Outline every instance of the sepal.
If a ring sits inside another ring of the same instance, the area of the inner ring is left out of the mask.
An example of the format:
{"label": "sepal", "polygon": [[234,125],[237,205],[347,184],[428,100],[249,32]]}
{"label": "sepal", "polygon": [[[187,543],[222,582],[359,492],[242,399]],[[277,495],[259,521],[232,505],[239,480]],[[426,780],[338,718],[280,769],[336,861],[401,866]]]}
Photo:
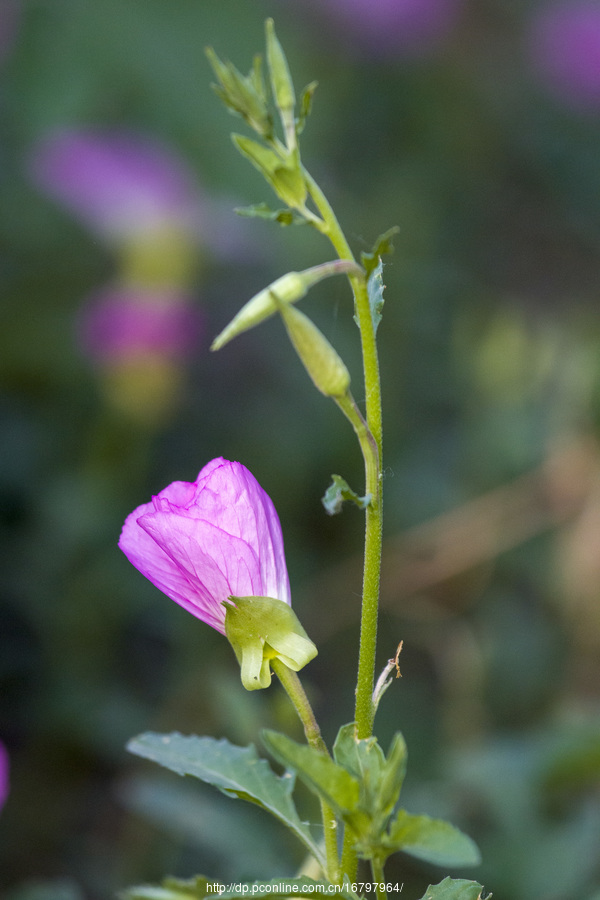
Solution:
{"label": "sepal", "polygon": [[271,682],[270,660],[276,658],[293,671],[299,671],[318,654],[317,648],[308,637],[291,607],[283,601],[274,598],[250,596],[246,597],[232,597],[225,603],[226,609],[225,628],[227,637],[233,648],[241,668],[242,683],[247,690],[255,690],[269,687]]}

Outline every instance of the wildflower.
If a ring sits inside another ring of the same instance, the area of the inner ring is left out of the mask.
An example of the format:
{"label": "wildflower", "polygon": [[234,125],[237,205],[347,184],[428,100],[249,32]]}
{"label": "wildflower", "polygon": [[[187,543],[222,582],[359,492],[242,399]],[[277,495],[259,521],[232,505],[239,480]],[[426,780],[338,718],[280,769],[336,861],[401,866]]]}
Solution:
{"label": "wildflower", "polygon": [[72,131],[57,132],[43,139],[34,151],[31,163],[32,177],[44,191],[75,214],[96,233],[113,241],[128,240],[134,235],[175,232],[195,236],[199,229],[199,196],[193,175],[171,151],[156,140],[126,132]]}
{"label": "wildflower", "polygon": [[296,671],[316,655],[316,650],[291,610],[291,598],[280,523],[273,503],[251,473],[240,463],[217,458],[207,464],[193,483],[175,482],[128,515],[118,544],[132,564],[165,594],[204,622],[228,637],[241,664],[243,685],[249,690],[270,685],[269,659],[277,657]]}
{"label": "wildflower", "polygon": [[421,52],[440,42],[452,28],[460,10],[462,0],[325,0],[323,5],[336,21],[372,53],[383,56],[399,53],[408,55]]}
{"label": "wildflower", "polygon": [[551,93],[575,108],[588,111],[600,111],[600,4],[588,0],[580,2],[561,2],[542,7],[531,23],[529,38],[529,51],[532,64],[542,82]]}

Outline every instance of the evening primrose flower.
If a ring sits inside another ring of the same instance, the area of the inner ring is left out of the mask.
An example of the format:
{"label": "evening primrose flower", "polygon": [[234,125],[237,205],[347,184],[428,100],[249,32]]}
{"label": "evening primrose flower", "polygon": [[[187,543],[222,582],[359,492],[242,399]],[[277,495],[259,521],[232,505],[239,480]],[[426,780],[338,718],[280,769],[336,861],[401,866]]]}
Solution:
{"label": "evening primrose flower", "polygon": [[118,544],[133,565],[165,594],[202,621],[228,637],[240,662],[243,685],[250,690],[267,687],[271,682],[270,660],[277,658],[296,672],[313,658],[317,652],[291,609],[291,598],[280,522],[272,501],[253,476],[242,464],[218,458],[208,463],[200,472],[195,482],[174,482],[127,517]]}

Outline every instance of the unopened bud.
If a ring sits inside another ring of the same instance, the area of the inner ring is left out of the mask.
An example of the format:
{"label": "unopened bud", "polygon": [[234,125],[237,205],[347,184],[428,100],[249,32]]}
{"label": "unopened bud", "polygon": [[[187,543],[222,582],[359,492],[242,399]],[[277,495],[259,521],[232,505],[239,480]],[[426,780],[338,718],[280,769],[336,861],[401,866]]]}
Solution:
{"label": "unopened bud", "polygon": [[294,307],[281,305],[280,311],[290,338],[307,371],[318,390],[327,396],[338,397],[345,395],[350,385],[350,374],[341,357],[314,323],[306,316]]}
{"label": "unopened bud", "polygon": [[252,328],[275,313],[283,306],[287,306],[303,298],[312,286],[327,277],[337,274],[359,274],[363,271],[355,262],[344,260],[336,260],[315,266],[301,272],[290,272],[275,281],[248,301],[224,330],[216,337],[211,346],[211,350],[219,350],[236,336]]}

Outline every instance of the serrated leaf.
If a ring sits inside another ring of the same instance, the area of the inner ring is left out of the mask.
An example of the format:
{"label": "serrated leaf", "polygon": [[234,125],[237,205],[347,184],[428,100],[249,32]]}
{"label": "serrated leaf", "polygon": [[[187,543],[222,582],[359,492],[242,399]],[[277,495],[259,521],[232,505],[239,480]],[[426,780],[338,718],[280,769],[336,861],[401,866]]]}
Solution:
{"label": "serrated leaf", "polygon": [[343,819],[348,822],[356,820],[356,827],[362,826],[364,817],[357,813],[360,796],[360,786],[358,780],[326,755],[307,745],[298,744],[282,734],[272,731],[263,731],[263,740],[269,751],[280,763],[295,770],[300,778],[315,794],[323,799]]}
{"label": "serrated leaf", "polygon": [[308,825],[300,820],[292,796],[294,777],[288,771],[282,776],[275,775],[266,760],[258,758],[254,746],[240,747],[231,744],[225,739],[219,740],[209,737],[186,736],[176,733],[166,735],[146,732],[130,741],[126,748],[132,753],[155,762],[181,775],[189,775],[214,786],[228,796],[242,799],[256,804],[270,813],[289,828],[321,864],[326,864],[321,850],[312,837]]}
{"label": "serrated leaf", "polygon": [[353,491],[342,477],[334,474],[332,477],[332,484],[329,486],[321,500],[327,514],[332,515],[338,514],[342,511],[343,501],[349,501],[354,503],[361,509],[365,509],[369,506],[371,499],[370,495],[361,497]]}
{"label": "serrated leaf", "polygon": [[436,885],[430,885],[421,899],[422,900],[491,900],[493,894],[489,894],[484,897],[483,890],[483,886],[477,882],[463,879],[454,879],[447,877],[443,881]]}
{"label": "serrated leaf", "polygon": [[392,239],[400,230],[398,226],[394,226],[378,237],[371,252],[361,254],[361,260],[368,277],[375,268],[376,268],[381,256],[391,254],[394,249]]}
{"label": "serrated leaf", "polygon": [[367,281],[367,287],[371,314],[374,330],[376,332],[382,317],[382,313],[384,302],[383,292],[384,288],[382,277],[383,266],[380,258],[377,264],[370,274]]}
{"label": "serrated leaf", "polygon": [[[164,879],[160,886],[144,885],[132,887],[120,892],[120,900],[205,900],[206,897],[215,895],[214,887],[218,883],[213,879],[208,879],[204,876],[196,876],[195,878],[184,880],[168,877]],[[207,890],[210,883],[212,890]]]}
{"label": "serrated leaf", "polygon": [[384,837],[384,845],[390,854],[400,850],[410,855],[437,865],[461,866],[476,865],[480,862],[480,853],[473,840],[450,823],[423,815],[413,815],[401,809],[391,823],[388,835]]}
{"label": "serrated leaf", "polygon": [[236,208],[233,212],[243,217],[253,218],[253,217],[265,219],[278,222],[281,226],[298,225],[306,225],[307,221],[305,217],[297,214],[289,209],[272,210],[266,203],[261,203],[246,207]]}

